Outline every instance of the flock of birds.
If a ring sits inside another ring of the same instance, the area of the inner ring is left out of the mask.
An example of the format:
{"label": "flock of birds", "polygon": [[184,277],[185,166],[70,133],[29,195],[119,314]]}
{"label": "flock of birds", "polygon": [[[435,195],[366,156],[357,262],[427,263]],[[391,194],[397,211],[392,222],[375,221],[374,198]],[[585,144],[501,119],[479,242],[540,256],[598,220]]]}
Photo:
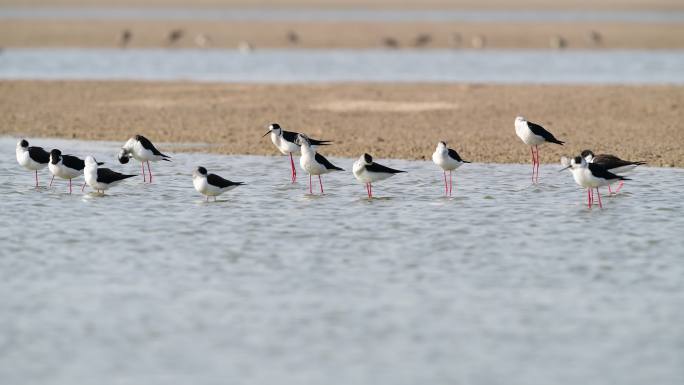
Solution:
{"label": "flock of birds", "polygon": [[[168,31],[165,41],[168,46],[173,46],[179,43],[187,34],[185,30],[178,28]],[[434,41],[433,36],[428,33],[420,33],[414,37],[410,45],[417,48],[427,47]],[[569,43],[568,39],[560,35],[552,35],[549,39],[550,47],[556,49],[563,49],[567,47]],[[134,38],[132,29],[123,29],[119,35],[119,46],[123,48],[128,47]],[[603,37],[598,31],[592,30],[586,34],[586,40],[590,45],[595,46],[601,45]],[[213,41],[211,37],[204,33],[200,33],[195,36],[193,40],[196,46],[201,47],[208,47]],[[471,37],[470,42],[470,47],[478,49],[485,48],[487,41],[486,36],[477,34]],[[461,33],[452,33],[448,40],[451,47],[458,48],[464,46],[464,39]],[[392,49],[400,48],[400,40],[394,37],[389,36],[383,38],[381,42],[384,47]],[[301,40],[300,34],[293,30],[288,30],[285,36],[288,42],[293,45],[299,44]],[[242,40],[237,47],[241,51],[252,51],[253,45],[247,41]]]}
{"label": "flock of birds", "polygon": [[[72,179],[84,175],[85,182],[81,190],[87,185],[102,194],[111,187],[136,175],[119,173],[108,168],[99,167],[103,164],[90,155],[83,160],[73,155],[66,155],[56,148],[48,152],[41,147],[29,146],[28,140],[22,139],[16,145],[16,156],[18,163],[25,168],[35,172],[35,183],[38,188],[38,171],[47,167],[52,175],[51,187],[56,176],[69,181],[69,193],[72,194]],[[587,189],[587,203],[590,208],[594,202],[593,190],[597,193],[599,207],[603,207],[599,187],[607,186],[612,195],[611,185],[619,183],[616,194],[628,178],[617,174],[629,172],[645,162],[623,160],[613,155],[603,154],[596,155],[589,149],[568,161],[565,157],[561,160],[571,172],[576,183]],[[309,193],[313,194],[313,176],[317,176],[321,194],[324,193],[322,175],[343,169],[333,164],[316,150],[320,147],[332,144],[329,140],[312,139],[305,134],[283,130],[278,123],[268,125],[268,130],[262,137],[269,135],[272,142],[282,154],[289,156],[291,171],[291,182],[296,183],[297,173],[293,156],[299,154],[300,167],[309,174]],[[162,153],[143,135],[135,135],[122,146],[117,157],[121,164],[128,163],[131,158],[141,162],[143,181],[152,183],[153,176],[149,162],[171,161],[170,156]],[[540,125],[528,121],[519,115],[514,122],[516,134],[525,144],[530,146],[532,158],[532,183],[539,183],[539,146],[548,143],[561,145],[565,144]],[[354,162],[352,172],[355,178],[365,185],[368,198],[373,198],[373,183],[387,179],[397,174],[406,172],[375,163],[371,155],[366,153]],[[199,166],[193,172],[193,187],[208,200],[244,184],[243,182],[233,182],[215,174],[210,174],[205,167]],[[445,141],[439,141],[432,156],[433,162],[442,169],[444,176],[445,195],[451,196],[453,187],[452,172],[468,162],[462,159],[456,151],[448,147]],[[147,164],[147,175],[144,171]]]}

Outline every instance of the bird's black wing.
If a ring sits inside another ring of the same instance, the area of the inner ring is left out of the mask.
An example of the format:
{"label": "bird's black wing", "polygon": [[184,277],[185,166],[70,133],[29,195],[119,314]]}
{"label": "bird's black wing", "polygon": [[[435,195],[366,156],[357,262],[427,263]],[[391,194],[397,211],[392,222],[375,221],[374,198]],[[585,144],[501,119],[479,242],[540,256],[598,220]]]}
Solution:
{"label": "bird's black wing", "polygon": [[594,157],[592,163],[598,164],[609,170],[615,168],[631,165],[642,165],[646,162],[636,161],[637,162],[623,160],[613,155],[607,154],[600,154],[595,156]]}
{"label": "bird's black wing", "polygon": [[548,142],[554,143],[562,145],[565,143],[556,139],[551,133],[541,126],[531,122],[527,121],[527,124],[532,133],[538,136],[542,137]]}
{"label": "bird's black wing", "polygon": [[317,153],[316,152],[315,159],[316,161],[321,164],[327,169],[337,170],[344,171],[343,169],[334,165],[323,156],[321,154]]}
{"label": "bird's black wing", "polygon": [[226,187],[242,185],[245,183],[241,182],[233,182],[225,179],[215,174],[208,174],[207,176],[207,180],[210,185],[216,186],[220,188],[226,188]]}
{"label": "bird's black wing", "polygon": [[151,143],[148,139],[141,135],[138,135],[138,140],[144,148],[151,151],[154,155],[161,156],[165,158],[170,158],[169,156],[162,153]]}
{"label": "bird's black wing", "polygon": [[136,176],[137,175],[122,174],[114,171],[108,168],[97,168],[97,182],[109,184],[118,181]]}
{"label": "bird's black wing", "polygon": [[591,172],[595,177],[604,179],[609,180],[616,180],[614,179],[623,180],[631,180],[629,179],[612,173],[602,166],[598,164],[594,163],[589,163],[588,166]]}
{"label": "bird's black wing", "polygon": [[50,154],[41,147],[30,146],[32,147],[28,147],[29,157],[33,160],[41,164],[49,162]]}
{"label": "bird's black wing", "polygon": [[371,172],[384,173],[389,173],[393,174],[407,172],[390,168],[373,162],[369,165],[365,166],[367,171]]}
{"label": "bird's black wing", "polygon": [[332,142],[328,140],[321,140],[313,139],[309,139],[310,144],[312,145],[319,146],[326,145],[330,145]]}
{"label": "bird's black wing", "polygon": [[295,143],[296,140],[299,133],[295,132],[292,132],[283,130],[282,132],[282,136],[286,141],[290,142]]}
{"label": "bird's black wing", "polygon": [[[299,133],[295,132],[292,132],[283,130],[282,135],[285,140],[289,142],[295,143],[296,140]],[[309,144],[317,146],[326,145],[330,144],[331,141],[325,140],[320,140],[309,138]]]}
{"label": "bird's black wing", "polygon": [[451,149],[448,149],[448,154],[450,158],[457,160],[455,161],[466,163],[471,163],[468,161],[464,161],[455,150]]}
{"label": "bird's black wing", "polygon": [[81,159],[77,157],[70,155],[62,155],[62,161],[63,165],[69,168],[77,170],[83,170],[85,166],[85,162]]}

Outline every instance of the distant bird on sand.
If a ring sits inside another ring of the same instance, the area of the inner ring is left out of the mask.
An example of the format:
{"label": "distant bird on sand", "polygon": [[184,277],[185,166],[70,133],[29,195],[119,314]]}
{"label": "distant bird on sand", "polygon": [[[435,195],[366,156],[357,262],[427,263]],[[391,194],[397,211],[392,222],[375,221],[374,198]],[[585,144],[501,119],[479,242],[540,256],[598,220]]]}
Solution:
{"label": "distant bird on sand", "polygon": [[312,188],[312,175],[317,175],[319,180],[320,190],[322,195],[324,192],[321,175],[336,171],[344,171],[343,169],[334,165],[323,156],[315,151],[312,147],[310,140],[306,135],[298,134],[296,141],[300,146],[301,155],[300,160],[300,165],[309,175],[309,193],[313,195]]}
{"label": "distant bird on sand", "polygon": [[214,197],[215,202],[216,197],[239,186],[244,185],[244,182],[234,182],[225,179],[215,174],[209,174],[205,167],[199,166],[193,173],[193,185],[197,191],[206,196],[206,200],[208,201],[210,196]]}
{"label": "distant bird on sand", "polygon": [[602,36],[600,32],[593,30],[587,34],[587,39],[590,44],[595,45],[601,45],[602,43]]}
{"label": "distant bird on sand", "polygon": [[532,182],[537,184],[539,175],[539,151],[538,146],[545,143],[552,143],[562,145],[565,143],[557,139],[548,131],[540,125],[527,121],[522,115],[515,118],[515,130],[517,135],[523,142],[531,147],[533,167]]}
{"label": "distant bird on sand", "polygon": [[473,48],[478,48],[476,49],[484,48],[486,44],[486,37],[482,35],[476,35],[471,38],[471,44]]}
{"label": "distant bird on sand", "polygon": [[389,37],[387,37],[382,40],[382,43],[385,47],[394,49],[399,48],[399,44],[397,40],[395,38]]}
{"label": "distant bird on sand", "polygon": [[104,194],[104,191],[126,179],[136,176],[137,175],[124,174],[116,172],[108,168],[99,168],[95,159],[91,156],[87,156],[85,160],[84,176],[87,184],[96,191]]}
{"label": "distant bird on sand", "polygon": [[128,45],[132,39],[133,36],[131,31],[128,29],[124,29],[121,33],[119,39],[119,43],[120,47],[124,48],[128,46]]}
{"label": "distant bird on sand", "polygon": [[37,171],[46,168],[50,160],[50,154],[41,147],[29,146],[29,142],[22,138],[16,145],[16,158],[18,163],[23,167],[35,173],[35,187],[39,186]]}
{"label": "distant bird on sand", "polygon": [[[623,174],[634,170],[637,166],[646,164],[646,162],[640,161],[629,161],[623,160],[614,155],[608,154],[599,154],[595,155],[591,150],[585,150],[581,152],[581,157],[585,159],[589,163],[597,164],[602,166],[607,170],[615,174]],[[620,183],[615,193],[619,192],[624,183],[621,179]],[[610,185],[608,185],[609,193],[613,193]]]}
{"label": "distant bird on sand", "polygon": [[168,33],[167,37],[167,41],[170,45],[174,44],[180,40],[184,35],[184,31],[181,29],[173,29]]}
{"label": "distant bird on sand", "polygon": [[291,30],[287,32],[287,40],[292,44],[298,44],[300,39],[299,36],[295,31]]}
{"label": "distant bird on sand", "polygon": [[208,35],[201,33],[196,35],[194,39],[194,43],[199,47],[203,48],[209,46],[211,43],[211,39]]}
{"label": "distant bird on sand", "polygon": [[[437,145],[435,151],[432,155],[432,159],[435,164],[442,168],[444,172],[445,194],[451,197],[453,184],[452,177],[452,171],[458,168],[465,163],[470,163],[470,162],[463,160],[455,150],[448,148],[446,142],[440,141]],[[447,171],[449,171],[449,181],[447,184]]]}
{"label": "distant bird on sand", "polygon": [[369,198],[373,198],[372,187],[372,183],[374,182],[383,180],[393,176],[398,173],[404,173],[405,171],[396,170],[376,163],[373,160],[372,156],[366,153],[361,156],[353,165],[353,173],[356,179],[365,184]]}
{"label": "distant bird on sand", "polygon": [[450,38],[450,43],[454,48],[459,47],[461,47],[462,43],[462,37],[460,33],[453,33]]}
{"label": "distant bird on sand", "polygon": [[431,43],[432,39],[432,35],[425,33],[421,33],[423,34],[420,34],[416,37],[414,45],[417,47],[423,47]]}
{"label": "distant bird on sand", "polygon": [[149,175],[149,183],[152,183],[152,178],[153,178],[149,161],[170,161],[171,157],[162,153],[153,145],[151,141],[141,135],[136,135],[129,139],[120,150],[118,157],[119,162],[123,164],[128,163],[131,157],[141,162],[142,172],[145,183],[146,181],[145,168],[144,166],[146,162]]}
{"label": "distant bird on sand", "polygon": [[550,47],[554,49],[563,49],[567,47],[567,40],[561,36],[559,35],[555,35],[550,38],[549,43],[550,43]]}

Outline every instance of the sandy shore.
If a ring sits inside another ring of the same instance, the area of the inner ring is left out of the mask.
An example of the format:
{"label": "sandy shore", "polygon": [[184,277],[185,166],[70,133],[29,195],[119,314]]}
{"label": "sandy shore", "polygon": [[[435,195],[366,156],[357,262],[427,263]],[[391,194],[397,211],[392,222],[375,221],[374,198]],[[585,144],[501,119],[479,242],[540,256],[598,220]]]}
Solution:
{"label": "sandy shore", "polygon": [[[559,46],[559,37],[564,39],[566,49],[626,49],[630,48],[651,49],[684,49],[684,24],[656,23],[531,23],[506,23],[354,22],[286,22],[280,21],[258,22],[145,21],[96,21],[4,20],[0,25],[0,47],[119,47],[124,29],[132,33],[128,48],[173,47],[236,48],[242,42],[248,42],[256,48],[384,48],[387,37],[396,40],[400,48],[416,48],[418,35],[429,35],[430,41],[422,48],[452,48],[456,49],[489,48],[511,48],[550,49]],[[183,30],[183,36],[171,45],[166,37],[175,29]],[[296,44],[287,38],[292,30],[298,35]],[[593,30],[600,34],[600,41],[591,40]]]}
{"label": "sandy shore", "polygon": [[260,138],[269,122],[278,121],[284,128],[308,133],[314,137],[334,140],[336,144],[324,150],[329,155],[356,157],[366,150],[380,157],[428,159],[437,140],[446,140],[467,159],[479,162],[528,162],[529,151],[516,137],[513,126],[515,115],[521,114],[544,125],[560,139],[568,142],[565,147],[547,145],[541,150],[542,162],[557,162],[561,155],[572,154],[590,146],[597,151],[614,153],[628,159],[648,161],[650,165],[684,167],[684,88],[673,86],[618,86],[464,85],[406,84],[262,85],[175,83],[1,81],[0,86],[0,134],[30,137],[61,137],[94,140],[124,141],[133,133],[141,133],[159,142],[211,143],[210,151],[229,154],[254,154],[275,155],[276,151],[268,139]]}

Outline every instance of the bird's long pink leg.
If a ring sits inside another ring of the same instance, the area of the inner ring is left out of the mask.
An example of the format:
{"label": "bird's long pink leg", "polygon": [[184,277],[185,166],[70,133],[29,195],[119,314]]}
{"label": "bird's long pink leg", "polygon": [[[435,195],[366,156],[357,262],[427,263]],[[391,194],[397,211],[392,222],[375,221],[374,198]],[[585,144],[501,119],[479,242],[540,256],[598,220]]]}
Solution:
{"label": "bird's long pink leg", "polygon": [[448,185],[447,181],[446,170],[442,171],[444,172],[444,176],[445,190],[445,195],[448,195]]}
{"label": "bird's long pink leg", "polygon": [[321,175],[318,176],[319,179],[320,191],[322,195],[324,193],[324,189],[322,183]]}
{"label": "bird's long pink leg", "polygon": [[368,197],[370,198],[370,192],[368,183],[365,184],[365,185]]}
{"label": "bird's long pink leg", "polygon": [[149,183],[152,183],[152,177],[153,179],[152,175],[149,161],[147,161],[147,165],[149,174]]}
{"label": "bird's long pink leg", "polygon": [[452,176],[452,170],[450,170],[449,175],[450,182],[449,185],[449,196],[452,196],[453,181]]}
{"label": "bird's long pink leg", "polygon": [[292,174],[291,179],[292,183],[295,183],[296,181],[296,169],[295,167],[292,153],[290,151],[289,156],[290,154],[291,166]]}
{"label": "bird's long pink leg", "polygon": [[38,179],[37,170],[35,170],[35,176],[36,186],[37,188],[39,184],[38,183]]}
{"label": "bird's long pink leg", "polygon": [[310,194],[312,194],[312,176],[310,173],[309,188]]}
{"label": "bird's long pink leg", "polygon": [[50,182],[49,187],[51,187],[53,183],[54,179],[55,176],[53,175]]}
{"label": "bird's long pink leg", "polygon": [[372,184],[373,183],[369,182],[370,195],[371,199],[373,197]]}
{"label": "bird's long pink leg", "polygon": [[72,181],[73,180],[69,179],[69,194],[73,193],[72,192]]}
{"label": "bird's long pink leg", "polygon": [[533,146],[530,147],[531,151],[533,167],[532,179],[532,183],[535,183],[535,167],[536,161],[535,157],[534,148]]}
{"label": "bird's long pink leg", "polygon": [[536,183],[538,183],[539,177],[539,170],[540,162],[538,145],[535,145],[536,155]]}
{"label": "bird's long pink leg", "polygon": [[598,197],[599,207],[602,208],[602,204],[600,192],[598,187],[597,186],[596,190]]}
{"label": "bird's long pink leg", "polygon": [[145,163],[141,161],[142,174],[143,176],[144,182],[148,181],[147,180],[145,172],[144,164]]}
{"label": "bird's long pink leg", "polygon": [[623,181],[620,181],[620,183],[618,187],[615,192],[616,195],[620,190],[623,187],[624,183]]}
{"label": "bird's long pink leg", "polygon": [[610,185],[608,185],[609,195],[613,194],[612,190]]}
{"label": "bird's long pink leg", "polygon": [[83,192],[86,185],[86,182],[84,182],[82,186],[82,192]]}

